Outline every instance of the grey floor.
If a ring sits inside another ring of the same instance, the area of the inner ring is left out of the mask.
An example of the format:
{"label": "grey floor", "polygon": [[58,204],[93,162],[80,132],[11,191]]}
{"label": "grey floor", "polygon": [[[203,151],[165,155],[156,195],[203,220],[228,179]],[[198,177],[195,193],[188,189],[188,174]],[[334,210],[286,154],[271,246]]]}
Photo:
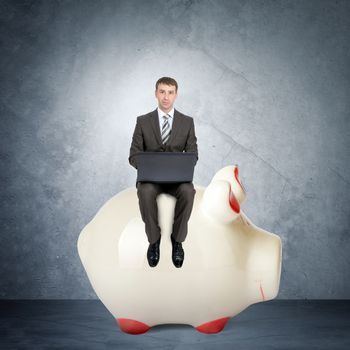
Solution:
{"label": "grey floor", "polygon": [[184,325],[160,325],[141,335],[129,335],[120,331],[114,319],[99,300],[26,300],[19,301],[1,300],[0,305],[0,349],[85,349],[143,349],[187,349],[209,350],[218,349],[242,350],[247,349],[261,350],[268,349],[325,349],[329,350],[350,349],[350,301],[331,300],[316,301],[276,300],[252,305],[228,322],[221,333],[211,335],[200,333],[190,326]]}

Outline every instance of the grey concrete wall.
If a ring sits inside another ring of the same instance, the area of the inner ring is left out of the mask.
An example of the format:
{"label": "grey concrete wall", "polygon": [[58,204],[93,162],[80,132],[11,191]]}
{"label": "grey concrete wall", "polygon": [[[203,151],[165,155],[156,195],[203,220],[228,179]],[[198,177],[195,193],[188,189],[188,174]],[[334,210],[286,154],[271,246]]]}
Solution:
{"label": "grey concrete wall", "polygon": [[195,183],[206,187],[217,170],[237,162],[248,196],[242,208],[255,224],[279,235],[283,243],[283,268],[279,298],[350,298],[349,218],[350,180],[349,151],[350,147],[349,102],[350,69],[349,65],[350,1],[154,1],[4,1],[0,2],[1,30],[0,80],[1,116],[0,141],[1,183],[0,298],[96,298],[77,255],[76,242],[80,231],[108,199],[125,188],[134,186],[136,173],[127,160],[136,116],[155,109],[154,84],[161,75],[175,77],[179,84],[179,95],[174,107],[195,119],[200,156],[195,175]]}

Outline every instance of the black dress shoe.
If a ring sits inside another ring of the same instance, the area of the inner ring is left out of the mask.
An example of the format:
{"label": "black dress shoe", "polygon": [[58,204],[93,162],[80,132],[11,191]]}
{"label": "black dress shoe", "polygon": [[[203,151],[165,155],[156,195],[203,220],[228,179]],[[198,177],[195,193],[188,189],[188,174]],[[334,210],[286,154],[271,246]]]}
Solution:
{"label": "black dress shoe", "polygon": [[162,238],[159,238],[156,242],[152,244],[150,242],[149,247],[147,252],[147,256],[148,262],[151,267],[155,267],[158,264],[160,255],[159,249],[160,243],[160,239]]}
{"label": "black dress shoe", "polygon": [[179,268],[182,266],[184,259],[184,251],[182,247],[182,243],[180,242],[175,241],[175,240],[171,234],[172,248],[172,260],[175,267]]}

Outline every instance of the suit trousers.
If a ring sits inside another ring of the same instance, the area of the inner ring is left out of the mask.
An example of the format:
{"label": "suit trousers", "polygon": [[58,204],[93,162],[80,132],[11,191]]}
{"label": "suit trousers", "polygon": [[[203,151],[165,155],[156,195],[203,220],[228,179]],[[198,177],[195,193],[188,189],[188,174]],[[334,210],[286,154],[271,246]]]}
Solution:
{"label": "suit trousers", "polygon": [[166,193],[172,195],[177,199],[176,201],[172,235],[177,242],[183,242],[187,235],[187,224],[191,214],[193,206],[194,198],[196,192],[192,182],[180,183],[163,183],[137,182],[137,193],[139,200],[139,205],[142,218],[145,224],[145,229],[149,243],[154,244],[161,236],[160,228],[158,224],[158,215],[157,196],[161,193]]}

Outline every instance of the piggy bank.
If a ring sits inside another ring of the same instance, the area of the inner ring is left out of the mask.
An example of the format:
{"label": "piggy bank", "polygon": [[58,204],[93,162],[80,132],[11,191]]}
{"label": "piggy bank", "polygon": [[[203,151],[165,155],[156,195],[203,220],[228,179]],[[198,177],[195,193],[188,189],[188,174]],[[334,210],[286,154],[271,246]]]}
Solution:
{"label": "piggy bank", "polygon": [[273,299],[278,293],[281,272],[282,250],[281,240],[277,235],[255,226],[241,210],[241,204],[246,197],[246,192],[240,180],[238,165],[225,167],[216,173],[209,185],[205,187],[194,185],[196,192],[191,216],[188,222],[188,232],[185,240],[182,244],[185,254],[183,265],[179,269],[174,266],[171,259],[172,245],[170,236],[173,222],[176,198],[162,192],[157,198],[159,225],[161,229],[160,258],[157,267],[150,267],[147,260],[147,251],[149,244],[139,209],[136,188],[128,188],[120,192],[106,202],[99,210],[95,216],[82,230],[77,241],[78,252],[92,287],[106,308],[111,312],[122,331],[131,334],[145,333],[153,326],[161,324],[187,324],[204,333],[216,333],[221,331],[228,320],[252,304]]}

